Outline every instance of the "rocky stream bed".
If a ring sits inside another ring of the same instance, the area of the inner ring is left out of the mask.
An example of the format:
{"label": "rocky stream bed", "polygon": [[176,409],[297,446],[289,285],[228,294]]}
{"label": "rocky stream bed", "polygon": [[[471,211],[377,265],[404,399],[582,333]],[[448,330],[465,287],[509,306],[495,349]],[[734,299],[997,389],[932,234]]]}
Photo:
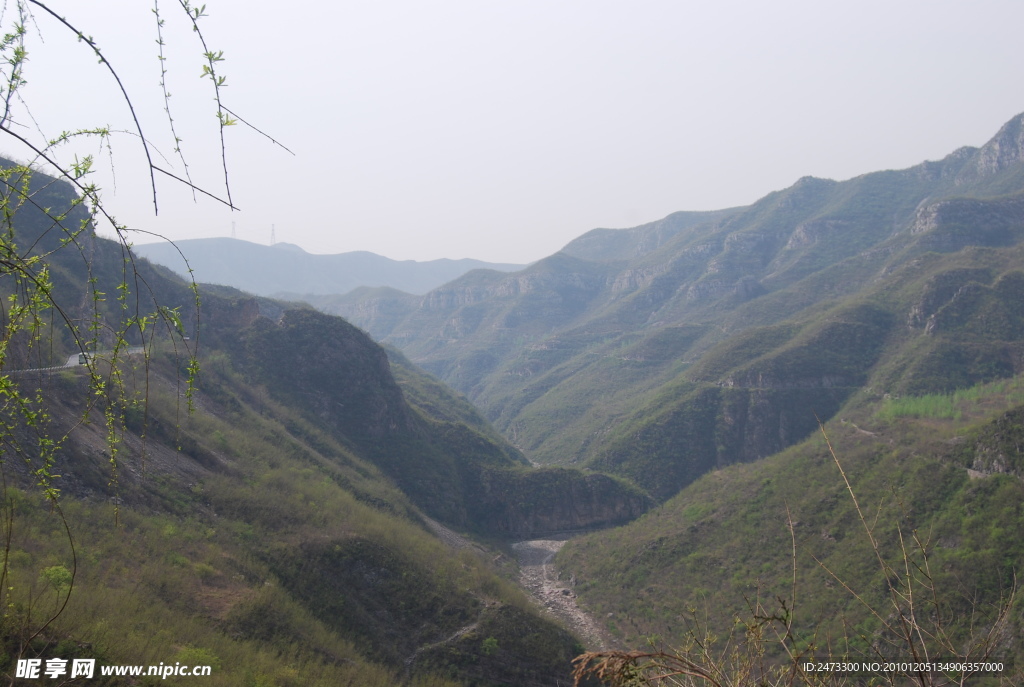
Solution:
{"label": "rocky stream bed", "polygon": [[[553,536],[548,538],[515,542],[511,545],[517,559],[520,585],[530,594],[531,598],[547,612],[559,620],[578,637],[582,640],[588,650],[595,651],[611,648],[612,643],[591,616],[577,605],[575,592],[571,586],[559,580],[553,564],[554,557],[571,535]],[[456,549],[472,549],[480,553],[484,552],[483,547],[429,518],[424,518],[427,524],[446,544]]]}
{"label": "rocky stream bed", "polygon": [[559,580],[552,561],[555,555],[569,537],[515,542],[512,547],[517,556],[520,570],[520,584],[543,608],[561,621],[583,641],[587,649],[593,651],[611,648],[608,638],[591,616],[578,606],[575,592],[571,586]]}

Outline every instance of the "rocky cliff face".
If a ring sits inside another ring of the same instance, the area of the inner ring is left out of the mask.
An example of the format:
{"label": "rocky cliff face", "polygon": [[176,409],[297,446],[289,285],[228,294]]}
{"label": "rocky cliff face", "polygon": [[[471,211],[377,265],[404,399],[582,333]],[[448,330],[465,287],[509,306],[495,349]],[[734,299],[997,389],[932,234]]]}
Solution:
{"label": "rocky cliff face", "polygon": [[968,436],[954,452],[954,456],[959,462],[967,467],[972,477],[980,477],[995,474],[1005,474],[1020,478],[1024,475],[1024,406],[1019,406]]}
{"label": "rocky cliff face", "polygon": [[959,198],[941,201],[919,208],[910,227],[911,235],[921,235],[920,244],[922,248],[942,252],[951,252],[970,246],[1002,247],[1012,245],[1024,239],[1024,199],[1016,198],[990,200]]}
{"label": "rocky cliff face", "polygon": [[1024,160],[1024,114],[1015,117],[1005,124],[990,141],[970,157],[969,161],[959,173],[956,178],[957,185],[967,185],[985,177],[993,176],[1008,169]]}
{"label": "rocky cliff face", "polygon": [[851,392],[851,388],[783,389],[748,389],[705,386],[696,389],[675,402],[660,409],[655,416],[608,442],[591,463],[594,468],[626,476],[647,490],[657,501],[667,499],[705,473],[737,462],[749,462],[771,455],[804,438],[817,429],[816,413],[825,416],[835,413]]}
{"label": "rocky cliff face", "polygon": [[908,314],[907,325],[912,328],[927,327],[939,309],[951,302],[964,287],[970,283],[989,284],[993,278],[992,270],[987,269],[957,269],[940,273],[928,280],[923,289],[920,298]]}
{"label": "rocky cliff face", "polygon": [[517,538],[532,538],[562,532],[590,529],[625,523],[640,516],[649,509],[652,503],[649,497],[619,481],[602,474],[581,472],[576,470],[552,468],[532,471],[488,471],[481,473],[474,488],[479,500],[472,510],[473,525],[490,532]]}

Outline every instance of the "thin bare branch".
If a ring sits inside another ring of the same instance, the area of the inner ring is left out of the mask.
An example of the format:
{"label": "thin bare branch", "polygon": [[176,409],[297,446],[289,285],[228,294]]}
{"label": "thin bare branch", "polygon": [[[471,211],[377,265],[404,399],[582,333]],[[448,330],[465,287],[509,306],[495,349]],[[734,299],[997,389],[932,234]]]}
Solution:
{"label": "thin bare branch", "polygon": [[40,0],[27,0],[37,6],[53,17],[61,24],[74,33],[78,39],[86,43],[93,51],[99,60],[109,71],[121,92],[128,108],[142,143],[143,149],[149,168],[154,213],[158,214],[157,194],[152,156],[136,112],[134,104],[117,72],[103,54],[95,42]]}
{"label": "thin bare branch", "polygon": [[227,113],[240,122],[266,138],[273,143],[294,156],[294,152],[265,132],[256,127],[222,104],[222,107]]}

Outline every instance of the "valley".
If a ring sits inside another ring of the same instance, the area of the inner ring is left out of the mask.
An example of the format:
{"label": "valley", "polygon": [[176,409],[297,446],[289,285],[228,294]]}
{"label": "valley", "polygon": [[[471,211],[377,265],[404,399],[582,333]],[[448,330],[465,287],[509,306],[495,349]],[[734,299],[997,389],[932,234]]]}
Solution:
{"label": "valley", "polygon": [[[994,658],[1024,669],[1024,609],[1016,594],[1024,524],[1024,119],[1013,118],[984,147],[959,149],[943,159],[839,182],[807,177],[746,207],[674,215],[631,229],[590,231],[548,258],[512,272],[476,269],[416,296],[389,288],[358,288],[309,305],[249,294],[231,285],[190,285],[167,269],[122,253],[120,245],[86,234],[88,260],[53,233],[48,213],[29,205],[13,216],[12,233],[42,256],[53,293],[73,293],[60,318],[9,334],[4,345],[4,506],[4,671],[20,657],[92,658],[105,663],[174,662],[199,656],[216,667],[208,685],[566,685],[581,652],[649,649],[734,670],[759,662],[760,677],[777,681],[797,657],[900,657],[914,651],[963,659]],[[73,189],[37,174],[24,184],[75,219]],[[12,278],[2,284],[11,314],[32,303],[30,288]],[[111,352],[69,367],[81,350]],[[1014,684],[1016,672],[976,682]]]}
{"label": "valley", "polygon": [[[1019,610],[999,603],[1013,593],[1018,552],[989,538],[1018,529],[1019,484],[1000,481],[1000,497],[978,496],[982,483],[1003,478],[953,461],[954,447],[1014,410],[1024,399],[999,387],[1024,372],[1021,275],[1024,128],[1018,115],[980,149],[961,149],[941,160],[838,182],[808,177],[747,207],[708,213],[679,213],[630,230],[594,230],[518,274],[473,273],[422,296],[356,290],[330,306],[462,393],[518,448],[539,465],[577,466],[625,478],[647,491],[658,505],[630,524],[571,540],[554,557],[560,581],[541,592],[548,600],[573,579],[572,593],[601,622],[614,647],[644,648],[652,636],[674,648],[707,631],[745,645],[730,620],[790,613],[776,599],[803,598],[790,652],[820,652],[820,635],[854,653],[888,632],[869,610],[899,603],[875,592],[880,577],[896,580],[888,561],[873,572],[837,467],[846,466],[852,492],[870,507],[881,560],[926,558],[943,570],[900,587],[902,595],[933,593],[946,618],[936,637],[975,612],[983,630],[1003,622],[999,644],[957,644],[956,651],[1014,652]],[[939,417],[913,417],[890,410],[904,403],[951,403],[969,390],[981,400],[976,412],[959,408]],[[994,533],[955,534],[963,509],[988,513]],[[891,537],[902,530],[930,532],[902,555]],[[527,585],[537,590],[549,569],[530,561]],[[828,432],[840,462],[823,455],[821,428]],[[1002,499],[1007,511],[989,511],[988,498]],[[998,459],[1012,462],[1021,449],[1014,445]],[[757,650],[781,657],[783,647],[773,644]],[[999,562],[984,557],[994,548],[1006,552]],[[800,592],[786,582],[796,573]],[[896,642],[890,651],[912,650]]]}

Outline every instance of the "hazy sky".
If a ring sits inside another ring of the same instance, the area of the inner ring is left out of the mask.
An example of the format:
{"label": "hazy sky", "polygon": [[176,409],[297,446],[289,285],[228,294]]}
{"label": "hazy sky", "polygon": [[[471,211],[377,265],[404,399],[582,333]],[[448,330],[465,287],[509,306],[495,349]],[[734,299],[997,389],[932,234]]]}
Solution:
{"label": "hazy sky", "polygon": [[[295,152],[294,157],[241,125],[229,128],[226,148],[235,213],[158,178],[160,214],[155,218],[137,140],[123,133],[112,139],[115,176],[97,175],[120,222],[179,238],[230,236],[268,244],[272,225],[278,238],[318,253],[370,250],[396,259],[471,258],[512,262],[539,260],[592,227],[631,227],[679,210],[704,210],[747,204],[806,175],[840,179],[942,157],[961,145],[981,145],[1024,106],[1024,61],[1019,53],[1024,4],[1018,0],[809,2],[561,1],[326,2],[291,4],[261,0],[207,0],[207,17],[200,20],[210,48],[224,51],[225,104]],[[17,110],[27,136],[38,124],[47,137],[83,127],[132,125],[115,85],[85,47],[38,9],[30,26],[24,98],[36,122]],[[183,174],[162,109],[153,4],[142,0],[53,0],[51,6],[96,39],[133,93],[146,136],[168,159],[157,163]],[[161,0],[172,111],[193,181],[224,194],[212,93],[201,77],[202,52],[176,1]],[[8,138],[0,151],[24,159],[26,151]],[[16,11],[9,1],[3,20],[6,32]],[[78,154],[99,149],[92,140]]]}

